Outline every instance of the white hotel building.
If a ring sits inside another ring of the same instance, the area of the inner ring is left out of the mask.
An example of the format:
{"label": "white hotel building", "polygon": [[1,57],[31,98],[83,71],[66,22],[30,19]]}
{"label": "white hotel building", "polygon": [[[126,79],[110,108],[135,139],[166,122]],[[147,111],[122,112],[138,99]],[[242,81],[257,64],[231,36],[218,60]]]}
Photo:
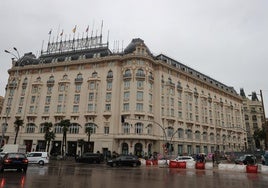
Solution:
{"label": "white hotel building", "polygon": [[[102,43],[102,36],[89,39],[81,39],[49,43],[47,50],[37,57],[30,53],[26,54],[21,58],[12,62],[12,67],[8,70],[9,76],[1,118],[3,140],[7,143],[13,143],[15,138],[14,122],[16,118],[23,119],[24,125],[20,128],[16,143],[26,144],[27,151],[38,150],[45,150],[47,146],[44,139],[43,122],[52,122],[56,137],[50,147],[52,153],[60,153],[62,144],[62,129],[58,124],[61,120],[69,119],[71,123],[67,136],[67,153],[71,155],[79,153],[78,139],[89,140],[84,128],[91,127],[90,144],[94,152],[98,151],[103,152],[132,153],[137,155],[148,154],[153,152],[179,154],[210,153],[216,150],[223,151],[243,151],[248,148],[245,127],[242,99],[234,89],[181,63],[162,54],[154,56],[141,38],[133,39],[123,52],[111,52],[107,43]],[[165,148],[168,142],[169,150]]]}

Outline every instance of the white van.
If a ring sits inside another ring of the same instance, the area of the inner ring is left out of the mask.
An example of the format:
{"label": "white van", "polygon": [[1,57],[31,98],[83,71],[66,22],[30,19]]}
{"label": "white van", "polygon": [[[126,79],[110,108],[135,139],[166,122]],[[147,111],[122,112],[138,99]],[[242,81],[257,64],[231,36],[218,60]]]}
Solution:
{"label": "white van", "polygon": [[33,163],[43,165],[49,163],[49,156],[47,152],[29,152],[31,153],[27,154],[27,158],[29,162],[29,163]]}

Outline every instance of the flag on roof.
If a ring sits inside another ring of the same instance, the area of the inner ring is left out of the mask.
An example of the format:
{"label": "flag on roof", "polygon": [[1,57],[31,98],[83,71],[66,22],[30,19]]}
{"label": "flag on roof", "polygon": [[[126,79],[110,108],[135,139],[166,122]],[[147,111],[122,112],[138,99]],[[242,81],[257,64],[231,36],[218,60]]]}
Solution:
{"label": "flag on roof", "polygon": [[73,31],[74,34],[76,31],[76,26],[75,26],[72,31]]}

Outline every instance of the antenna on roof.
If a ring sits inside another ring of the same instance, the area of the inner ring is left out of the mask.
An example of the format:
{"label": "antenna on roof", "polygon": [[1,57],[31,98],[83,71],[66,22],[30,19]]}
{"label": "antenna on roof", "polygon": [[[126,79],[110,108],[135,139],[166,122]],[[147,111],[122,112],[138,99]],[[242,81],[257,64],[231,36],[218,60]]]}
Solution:
{"label": "antenna on roof", "polygon": [[123,52],[124,46],[124,40],[122,40],[122,51],[120,52]]}
{"label": "antenna on roof", "polygon": [[94,24],[94,20],[93,23],[91,31],[91,40],[93,36]]}
{"label": "antenna on roof", "polygon": [[102,34],[103,24],[103,20],[102,20],[100,34],[100,43],[102,43]]}
{"label": "antenna on roof", "polygon": [[41,50],[41,56],[43,52],[43,50],[44,40],[42,41]]}
{"label": "antenna on roof", "polygon": [[108,29],[107,40],[107,45],[109,48],[109,31]]}

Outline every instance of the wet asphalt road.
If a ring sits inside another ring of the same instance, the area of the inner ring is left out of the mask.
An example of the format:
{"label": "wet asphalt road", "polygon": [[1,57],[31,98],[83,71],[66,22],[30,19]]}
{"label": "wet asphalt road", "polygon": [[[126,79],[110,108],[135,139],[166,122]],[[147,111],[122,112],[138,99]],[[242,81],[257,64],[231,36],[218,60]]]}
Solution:
{"label": "wet asphalt road", "polygon": [[182,169],[176,169],[162,168],[155,166],[143,166],[135,168],[131,167],[120,167],[114,168],[107,166],[104,164],[84,164],[76,163],[73,161],[52,161],[51,164],[43,166],[33,165],[29,165],[27,173],[12,171],[6,171],[0,175],[0,188],[6,187],[7,188],[85,188],[89,187],[94,188],[169,188],[177,187],[182,188],[234,188],[268,188],[268,174],[249,174],[245,173],[228,171],[208,170]]}

